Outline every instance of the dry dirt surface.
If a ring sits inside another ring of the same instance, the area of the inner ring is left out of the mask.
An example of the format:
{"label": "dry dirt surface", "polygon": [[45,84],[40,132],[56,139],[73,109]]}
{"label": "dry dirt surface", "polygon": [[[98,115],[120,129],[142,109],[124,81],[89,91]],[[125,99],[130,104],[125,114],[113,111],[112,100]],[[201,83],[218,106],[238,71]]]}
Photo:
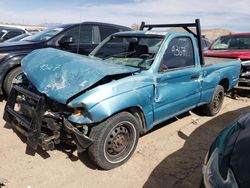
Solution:
{"label": "dry dirt surface", "polygon": [[[25,142],[25,138],[17,134],[1,119],[0,124],[0,187],[5,188],[36,188],[89,187],[93,188],[98,187],[106,188],[117,187],[115,188],[124,187],[134,188],[141,187],[149,188],[166,187],[179,187],[192,188],[199,187],[202,174],[202,166],[205,155],[211,143],[219,132],[228,125],[242,113],[250,110],[250,98],[240,98],[236,100],[228,98],[225,98],[224,104],[222,110],[217,116],[213,117],[200,116],[192,112],[186,113],[165,123],[160,125],[149,133],[140,138],[138,146],[132,158],[124,165],[115,169],[107,171],[97,169],[95,165],[91,162],[86,153],[78,154],[73,150],[74,148],[61,145],[55,151],[46,152],[39,149],[36,153],[27,148]],[[2,117],[4,102],[0,103],[0,113]]]}

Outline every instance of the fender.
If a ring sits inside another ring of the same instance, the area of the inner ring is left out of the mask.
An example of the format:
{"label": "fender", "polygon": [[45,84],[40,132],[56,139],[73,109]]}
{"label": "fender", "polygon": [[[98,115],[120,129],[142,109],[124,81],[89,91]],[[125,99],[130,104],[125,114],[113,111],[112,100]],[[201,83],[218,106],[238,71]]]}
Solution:
{"label": "fender", "polygon": [[139,107],[142,111],[145,117],[147,128],[148,129],[152,128],[153,116],[153,85],[150,85],[145,87],[130,91],[108,98],[96,104],[90,109],[84,109],[88,111],[79,116],[75,115],[73,115],[69,116],[68,120],[75,123],[80,124],[87,124],[98,123],[113,115],[114,114],[129,108],[134,107]]}
{"label": "fender", "polygon": [[[228,86],[227,91],[228,91],[234,87],[232,86],[235,86],[239,79],[240,69],[240,67],[238,67],[234,64],[229,65],[231,64],[229,62],[227,65],[229,66],[224,66],[225,64],[223,63],[219,64],[215,64],[214,66],[208,67],[204,67],[203,70],[203,81],[202,85],[203,89],[202,94],[201,104],[209,103],[210,102],[213,95],[215,89],[217,85],[221,84],[220,83],[223,79],[227,79],[228,81]],[[235,67],[233,70],[232,67]]]}

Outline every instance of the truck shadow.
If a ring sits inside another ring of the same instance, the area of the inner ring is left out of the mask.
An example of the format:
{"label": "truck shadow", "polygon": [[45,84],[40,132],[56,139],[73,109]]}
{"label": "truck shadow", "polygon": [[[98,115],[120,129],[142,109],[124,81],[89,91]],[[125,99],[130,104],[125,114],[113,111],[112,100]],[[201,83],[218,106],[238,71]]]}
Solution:
{"label": "truck shadow", "polygon": [[[233,111],[227,112],[216,117],[202,125],[193,132],[190,136],[186,136],[183,132],[180,131],[177,133],[179,137],[185,140],[184,146],[179,150],[169,156],[160,163],[153,171],[144,186],[145,188],[152,187],[174,187],[176,183],[176,187],[194,187],[194,185],[198,185],[201,178],[201,170],[203,161],[206,153],[211,143],[219,132],[228,125],[236,118],[242,113],[250,109],[250,107],[247,107]],[[61,143],[55,147],[56,150],[65,153],[69,159],[73,162],[80,160],[84,165],[91,169],[99,169],[90,159],[87,153],[88,152],[84,152],[75,154],[77,149],[76,146]],[[190,112],[186,112],[176,117],[166,121],[156,126],[150,130],[147,134],[157,130],[167,125],[185,117],[190,116]],[[40,155],[44,160],[50,157],[49,152],[45,151],[40,147],[36,150],[34,150],[28,146],[26,148],[25,154],[33,156],[36,154]],[[10,124],[6,123],[3,128],[11,129],[15,132],[22,142],[26,144],[26,137],[17,131],[14,130]],[[195,110],[193,112],[198,115],[202,115],[199,111]],[[183,186],[178,186],[185,181],[187,183]]]}
{"label": "truck shadow", "polygon": [[207,152],[211,144],[221,130],[230,125],[232,121],[239,117],[241,114],[250,110],[250,106],[232,111],[230,111],[223,114],[217,116],[205,123],[199,127],[188,136],[180,130],[177,134],[180,138],[185,140],[185,143],[182,148],[168,156],[156,166],[156,167],[151,173],[148,179],[145,183],[143,187],[145,188],[158,187],[170,188],[175,187],[179,188],[184,187],[189,188],[200,187],[200,183],[202,178],[202,166]]}
{"label": "truck shadow", "polygon": [[5,97],[0,95],[0,102],[2,102],[7,99]]}

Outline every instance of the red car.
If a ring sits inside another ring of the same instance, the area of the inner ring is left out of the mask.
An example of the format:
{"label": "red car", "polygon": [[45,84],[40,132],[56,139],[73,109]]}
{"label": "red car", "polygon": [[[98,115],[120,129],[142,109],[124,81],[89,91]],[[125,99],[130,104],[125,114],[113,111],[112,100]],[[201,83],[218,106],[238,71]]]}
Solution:
{"label": "red car", "polygon": [[250,33],[238,33],[236,34],[231,34],[222,36],[215,40],[212,44],[208,49],[208,50],[204,52],[204,55],[208,57],[212,57],[231,58],[240,58],[242,62],[242,70],[239,82],[237,88],[242,89],[246,89],[250,90]]}

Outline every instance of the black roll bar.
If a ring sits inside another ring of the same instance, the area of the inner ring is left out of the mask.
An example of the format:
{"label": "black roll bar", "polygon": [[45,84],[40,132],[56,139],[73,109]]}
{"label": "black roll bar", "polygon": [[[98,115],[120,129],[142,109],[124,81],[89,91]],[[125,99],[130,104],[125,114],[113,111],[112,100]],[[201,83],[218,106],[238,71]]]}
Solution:
{"label": "black roll bar", "polygon": [[[141,30],[145,30],[143,29],[147,28],[147,30],[151,30],[153,28],[163,28],[180,27],[182,28],[193,35],[197,38],[200,61],[200,64],[203,65],[204,65],[204,58],[202,48],[202,41],[201,30],[200,19],[195,19],[195,22],[193,23],[188,23],[170,24],[145,24],[145,22],[141,22],[140,29]],[[196,29],[196,33],[189,29],[189,27],[195,27]]]}

